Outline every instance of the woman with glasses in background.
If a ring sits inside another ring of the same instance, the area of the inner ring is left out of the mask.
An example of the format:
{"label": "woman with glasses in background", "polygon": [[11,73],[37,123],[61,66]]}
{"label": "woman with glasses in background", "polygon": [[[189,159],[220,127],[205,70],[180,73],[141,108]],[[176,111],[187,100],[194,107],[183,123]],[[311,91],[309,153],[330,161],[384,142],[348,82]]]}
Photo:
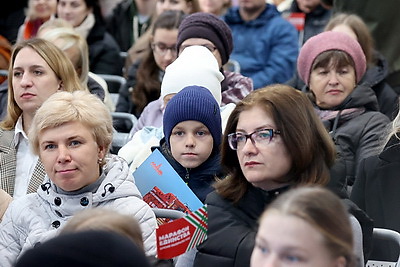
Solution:
{"label": "woman with glasses in background", "polygon": [[[117,112],[125,112],[133,114],[138,118],[146,105],[150,102],[159,98],[160,94],[161,83],[166,67],[170,64],[177,58],[176,45],[179,26],[184,17],[184,12],[170,10],[162,13],[155,22],[152,31],[151,42],[143,58],[135,62],[130,68],[128,74],[127,82],[124,87],[120,89],[119,96],[116,108]],[[115,127],[120,131],[127,131],[127,127],[118,123]]]}
{"label": "woman with glasses in background", "polygon": [[249,266],[251,254],[254,246],[258,219],[266,207],[280,194],[297,185],[314,184],[325,185],[329,179],[329,168],[335,160],[335,148],[332,140],[314,110],[311,103],[303,93],[289,86],[279,84],[266,87],[252,92],[241,101],[232,112],[226,125],[221,154],[222,158],[222,166],[228,175],[216,183],[214,192],[208,195],[206,201],[208,212],[208,236],[205,242],[198,246],[198,250],[193,266]]}

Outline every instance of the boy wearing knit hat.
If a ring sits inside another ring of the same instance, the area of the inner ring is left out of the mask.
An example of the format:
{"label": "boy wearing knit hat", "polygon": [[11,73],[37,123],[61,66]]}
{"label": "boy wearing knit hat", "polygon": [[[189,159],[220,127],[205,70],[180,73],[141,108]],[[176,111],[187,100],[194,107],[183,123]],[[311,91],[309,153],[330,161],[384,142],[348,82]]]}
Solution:
{"label": "boy wearing knit hat", "polygon": [[222,94],[222,106],[229,103],[236,103],[245,97],[250,92],[253,90],[253,81],[248,77],[246,77],[239,73],[222,69],[230,60],[230,55],[233,49],[232,34],[230,29],[226,23],[217,16],[209,13],[201,12],[197,12],[186,17],[182,22],[178,30],[178,34],[177,47],[179,55],[178,58],[187,47],[195,45],[203,46],[210,50],[217,60],[221,72],[225,78],[222,82],[221,86]]}
{"label": "boy wearing knit hat", "polygon": [[[134,134],[131,140],[118,151],[118,155],[124,158],[128,163],[132,172],[151,154],[151,147],[159,145],[159,141],[163,136],[162,123],[164,111],[167,101],[174,95],[187,86],[195,85],[204,87],[208,89],[214,97],[218,104],[221,104],[221,82],[224,77],[221,73],[216,59],[208,49],[202,46],[196,45],[186,48],[177,59],[167,67],[165,73],[161,86],[161,95],[159,99],[148,104],[133,129]],[[220,108],[223,128],[226,123],[227,119],[236,104],[231,103]]]}
{"label": "boy wearing knit hat", "polygon": [[211,94],[209,90],[200,86],[188,86],[182,90],[171,99],[166,107],[163,119],[163,131],[165,137],[161,140],[159,149],[179,175],[203,203],[208,193],[212,191],[212,185],[216,177],[221,175],[219,160],[220,158],[219,148],[221,143],[222,136],[221,117],[218,103]]}
{"label": "boy wearing knit hat", "polygon": [[[224,78],[219,69],[217,61],[210,51],[206,48],[201,46],[193,46],[189,48],[178,58],[167,67],[162,81],[160,95],[159,99],[153,101],[148,104],[143,111],[137,122],[134,126],[131,133],[133,134],[144,127],[147,126],[162,127],[162,119],[165,106],[169,99],[185,87],[191,85],[196,85],[208,88],[219,104],[221,104],[221,82]],[[192,63],[196,61],[196,65]]]}

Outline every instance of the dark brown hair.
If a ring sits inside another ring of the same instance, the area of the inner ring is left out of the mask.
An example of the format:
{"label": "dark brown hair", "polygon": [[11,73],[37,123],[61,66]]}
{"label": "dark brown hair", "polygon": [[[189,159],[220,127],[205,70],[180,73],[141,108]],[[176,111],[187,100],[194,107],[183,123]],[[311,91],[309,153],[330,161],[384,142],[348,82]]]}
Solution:
{"label": "dark brown hair", "polygon": [[[148,103],[159,98],[161,86],[160,76],[160,69],[156,63],[151,47],[150,42],[149,45],[138,68],[136,75],[136,79],[137,83],[132,91],[131,96],[132,102],[134,103],[136,116],[140,114]],[[152,36],[157,29],[165,29],[169,30],[178,29],[185,15],[182,11],[168,10],[158,16],[152,28]]]}
{"label": "dark brown hair", "polygon": [[242,112],[258,106],[271,116],[277,127],[281,132],[280,136],[292,156],[292,166],[287,181],[282,181],[282,183],[300,184],[318,184],[325,185],[329,180],[329,168],[334,162],[336,155],[334,143],[314,110],[312,104],[305,94],[289,86],[281,84],[272,85],[253,91],[240,102],[232,112],[229,118],[226,126],[222,146],[221,157],[221,163],[228,176],[220,181],[215,186],[218,193],[231,201],[236,202],[243,196],[250,184],[245,178],[240,166],[236,152],[229,147],[228,142],[227,135],[236,131],[239,117]]}

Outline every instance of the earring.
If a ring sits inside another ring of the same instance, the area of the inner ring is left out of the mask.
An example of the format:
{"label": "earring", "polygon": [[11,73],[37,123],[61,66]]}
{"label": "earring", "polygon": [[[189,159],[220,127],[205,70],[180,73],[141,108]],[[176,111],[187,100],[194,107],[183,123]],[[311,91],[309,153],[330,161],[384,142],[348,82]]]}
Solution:
{"label": "earring", "polygon": [[101,165],[103,164],[103,159],[101,158],[100,157],[97,161],[98,164]]}

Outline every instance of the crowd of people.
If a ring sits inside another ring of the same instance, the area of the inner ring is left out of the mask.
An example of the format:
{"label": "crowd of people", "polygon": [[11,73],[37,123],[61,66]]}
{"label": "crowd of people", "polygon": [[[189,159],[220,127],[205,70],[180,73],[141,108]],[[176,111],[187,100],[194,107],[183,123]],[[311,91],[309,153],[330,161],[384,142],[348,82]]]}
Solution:
{"label": "crowd of people", "polygon": [[[373,240],[373,227],[385,228],[400,232],[397,172],[400,168],[400,130],[398,53],[393,52],[399,44],[395,31],[399,27],[392,9],[379,1],[303,0],[82,0],[25,0],[23,6],[11,7],[8,15],[0,18],[0,66],[2,70],[0,84],[0,265],[6,267],[42,266],[45,259],[47,266],[149,266],[156,267],[251,266],[364,266],[368,260],[382,257],[395,259],[399,252],[387,243]],[[156,231],[159,225],[154,211],[144,200],[135,182],[135,171],[155,149],[159,151],[187,186],[208,210],[207,237],[201,244],[172,259],[157,258]],[[129,134],[131,138],[118,150],[112,147],[117,132]],[[134,125],[112,118],[114,110],[138,118]],[[118,76],[126,81],[119,89],[106,82],[101,74]],[[378,31],[393,20],[391,30]],[[374,7],[379,7],[380,16],[372,15]],[[113,101],[110,91],[119,96]],[[18,15],[18,23],[10,23]]]}

